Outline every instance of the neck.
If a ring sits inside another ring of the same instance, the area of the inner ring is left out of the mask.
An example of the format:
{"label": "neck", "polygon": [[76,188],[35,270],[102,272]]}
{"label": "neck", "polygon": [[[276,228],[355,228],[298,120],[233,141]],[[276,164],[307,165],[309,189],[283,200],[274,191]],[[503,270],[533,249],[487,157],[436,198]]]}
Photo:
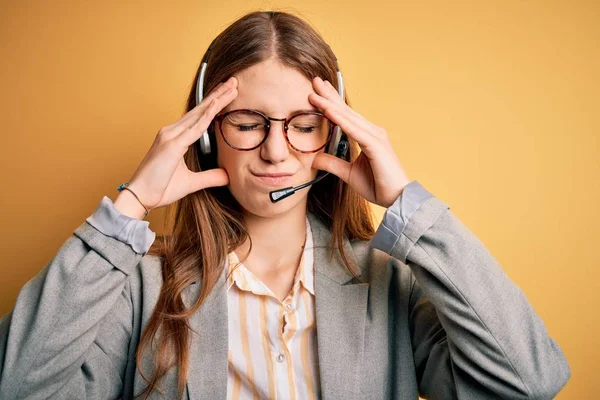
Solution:
{"label": "neck", "polygon": [[269,275],[296,269],[300,260],[306,238],[306,206],[300,204],[284,214],[266,218],[248,213],[244,215],[245,224],[252,242],[252,248],[249,254],[250,244],[248,240],[235,251],[241,261],[247,255],[244,265],[258,275]]}

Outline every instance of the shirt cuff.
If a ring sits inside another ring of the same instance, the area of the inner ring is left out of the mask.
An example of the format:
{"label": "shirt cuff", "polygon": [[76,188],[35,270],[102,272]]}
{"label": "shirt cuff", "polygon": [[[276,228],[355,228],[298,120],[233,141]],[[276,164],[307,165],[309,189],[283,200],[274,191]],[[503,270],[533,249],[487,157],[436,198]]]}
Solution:
{"label": "shirt cuff", "polygon": [[411,216],[425,201],[434,196],[421,185],[418,181],[415,180],[406,185],[398,199],[386,210],[383,219],[371,241],[371,247],[379,249],[389,254],[403,231],[407,223]]}
{"label": "shirt cuff", "polygon": [[85,220],[92,226],[107,236],[115,238],[124,243],[128,244],[136,253],[145,255],[148,251],[155,239],[156,234],[149,227],[149,222],[133,218],[125,215],[120,212],[109,197],[104,196],[95,212]]}

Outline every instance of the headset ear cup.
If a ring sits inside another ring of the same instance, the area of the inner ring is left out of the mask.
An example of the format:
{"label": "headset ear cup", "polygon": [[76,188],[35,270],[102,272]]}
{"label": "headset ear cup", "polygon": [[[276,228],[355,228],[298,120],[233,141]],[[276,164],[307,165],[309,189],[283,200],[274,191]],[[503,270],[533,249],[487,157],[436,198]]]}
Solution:
{"label": "headset ear cup", "polygon": [[346,155],[348,151],[349,147],[349,144],[344,134],[341,139],[338,145],[335,156],[342,159],[346,159]]}
{"label": "headset ear cup", "polygon": [[342,138],[346,135],[341,131],[341,127],[337,126],[333,127],[332,137],[327,150],[327,153],[335,156],[338,152],[339,144]]}
{"label": "headset ear cup", "polygon": [[210,152],[206,154],[202,151],[201,138],[196,141],[196,150],[199,163],[200,171],[203,171],[215,168],[217,165],[217,150],[215,137],[214,132],[213,124],[211,123],[207,130],[207,139],[209,143],[210,147]]}
{"label": "headset ear cup", "polygon": [[217,161],[217,144],[215,128],[215,122],[213,121],[209,127],[207,131],[208,131],[208,138],[210,145],[210,149],[211,149],[210,153],[205,155],[209,169],[218,168]]}
{"label": "headset ear cup", "polygon": [[210,153],[212,149],[210,138],[210,136],[206,130],[200,137],[198,141],[200,144],[201,153],[204,155],[210,154]]}

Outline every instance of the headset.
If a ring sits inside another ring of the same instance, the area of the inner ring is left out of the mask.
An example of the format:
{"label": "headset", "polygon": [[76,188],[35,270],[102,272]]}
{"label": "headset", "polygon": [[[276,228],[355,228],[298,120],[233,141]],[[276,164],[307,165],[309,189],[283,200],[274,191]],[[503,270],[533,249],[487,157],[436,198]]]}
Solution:
{"label": "headset", "polygon": [[[336,124],[332,138],[327,149],[327,153],[345,160],[349,145],[346,135],[342,132],[340,127]],[[277,202],[292,195],[298,190],[302,189],[318,182],[328,175],[329,171],[308,182],[295,187],[289,187],[269,192],[269,197],[273,203]],[[196,94],[196,105],[200,104],[204,97],[204,81],[209,57],[213,47],[214,41],[209,47],[202,60],[200,70],[197,81]],[[201,155],[208,156],[213,155],[213,145],[216,150],[216,144],[211,143],[210,136],[207,129],[196,142],[197,149],[199,152],[199,160]],[[342,99],[345,100],[345,96],[343,80],[337,59],[334,55],[337,70],[338,88],[338,92]],[[199,162],[199,169],[202,169]]]}

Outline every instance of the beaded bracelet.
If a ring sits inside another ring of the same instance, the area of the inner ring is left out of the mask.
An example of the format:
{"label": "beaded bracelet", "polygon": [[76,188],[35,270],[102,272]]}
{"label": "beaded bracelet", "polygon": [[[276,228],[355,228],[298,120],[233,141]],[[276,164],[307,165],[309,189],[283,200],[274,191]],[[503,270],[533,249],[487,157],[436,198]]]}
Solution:
{"label": "beaded bracelet", "polygon": [[145,212],[144,217],[145,217],[149,214],[149,210],[148,209],[141,201],[135,193],[130,189],[128,187],[130,183],[131,182],[125,182],[118,186],[117,190],[120,192],[124,190],[127,190],[132,193],[145,210]]}

